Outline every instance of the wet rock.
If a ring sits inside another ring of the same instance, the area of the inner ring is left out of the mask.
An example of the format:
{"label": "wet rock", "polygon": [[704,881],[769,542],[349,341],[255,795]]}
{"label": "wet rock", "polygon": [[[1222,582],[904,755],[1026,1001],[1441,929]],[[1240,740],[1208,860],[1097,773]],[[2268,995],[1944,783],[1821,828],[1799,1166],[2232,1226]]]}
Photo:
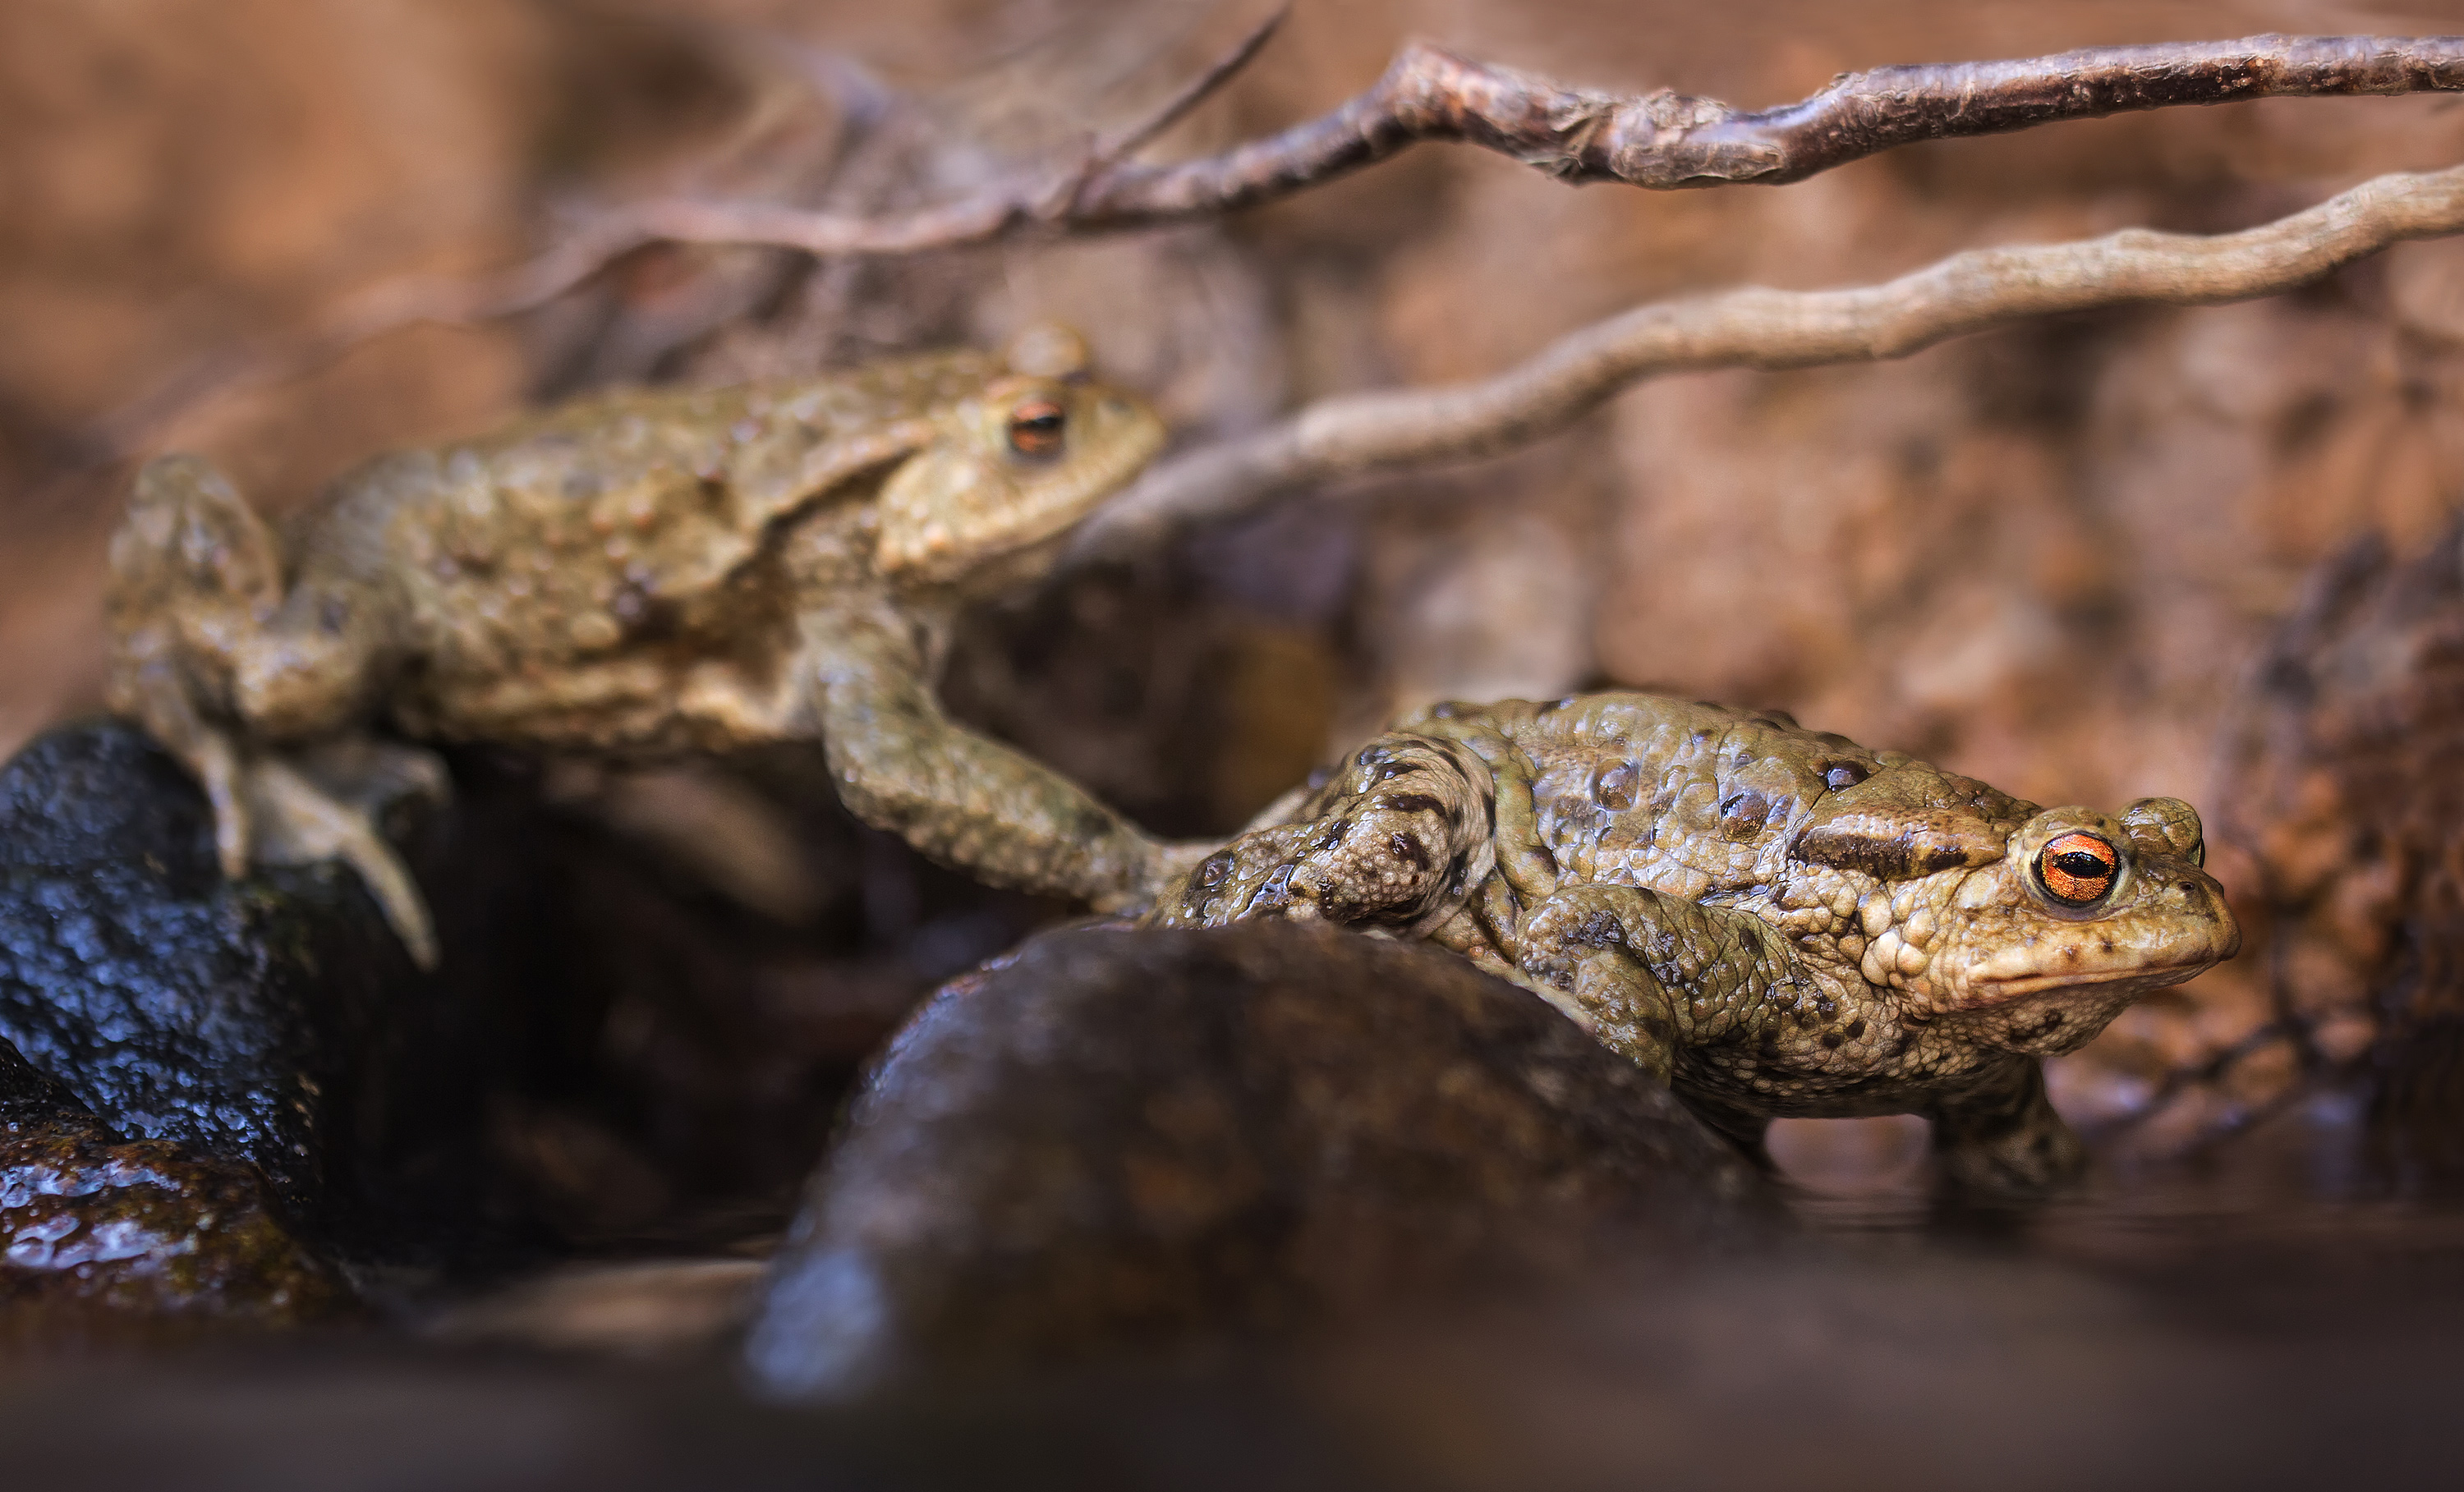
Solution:
{"label": "wet rock", "polygon": [[938,979],[1016,940],[1052,911],[1027,898],[979,889],[848,818],[799,759],[737,764],[779,818],[772,836],[804,852],[820,894],[794,923],[730,899],[596,796],[545,789],[536,764],[479,752],[454,758],[455,802],[395,826],[437,916],[445,962],[434,976],[414,970],[353,873],[338,865],[276,868],[224,883],[202,793],[141,731],[100,719],[51,731],[0,769],[0,1034],[121,1135],[164,1138],[261,1170],[284,1216],[348,1257],[418,1263],[508,1261],[576,1243],[691,1249],[737,1243],[782,1228],[859,1064]]}
{"label": "wet rock", "polygon": [[288,1322],[334,1310],[350,1299],[336,1271],[297,1242],[267,1208],[258,1177],[247,1165],[208,1159],[165,1140],[117,1141],[69,1090],[0,1042],[0,1297],[12,1333],[42,1330],[64,1315],[85,1317],[96,1312]]}
{"label": "wet rock", "polygon": [[65,1086],[33,1066],[11,1046],[0,1042],[0,1126],[33,1128],[67,1120],[90,1121],[91,1113]]}
{"label": "wet rock", "polygon": [[475,1148],[479,1116],[433,1074],[467,1069],[490,1048],[480,1030],[413,969],[355,878],[337,865],[288,868],[228,884],[217,872],[203,794],[142,732],[117,721],[88,721],[49,732],[0,769],[0,1034],[114,1132],[257,1168],[284,1212],[320,1226],[385,1233],[385,1219],[438,1210],[470,1174],[440,1156]]}
{"label": "wet rock", "polygon": [[850,1394],[935,1373],[1288,1331],[1440,1290],[1542,1278],[1610,1253],[1628,1261],[1756,1232],[1769,1220],[1761,1177],[1653,1082],[1531,997],[1441,951],[1309,926],[1255,924],[1199,932],[1065,929],[944,989],[898,1037],[864,1092],[783,1252],[748,1350],[757,1375],[778,1393]]}

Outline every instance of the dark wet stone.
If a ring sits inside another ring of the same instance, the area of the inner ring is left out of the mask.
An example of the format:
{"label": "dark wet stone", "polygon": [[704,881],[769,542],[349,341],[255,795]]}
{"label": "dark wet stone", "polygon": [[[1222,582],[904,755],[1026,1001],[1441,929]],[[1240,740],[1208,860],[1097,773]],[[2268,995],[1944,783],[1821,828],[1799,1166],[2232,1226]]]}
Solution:
{"label": "dark wet stone", "polygon": [[210,1159],[165,1140],[116,1141],[89,1117],[61,1112],[48,1122],[0,1122],[0,1302],[12,1334],[54,1327],[64,1314],[82,1316],[98,1311],[152,1318],[193,1317],[285,1324],[342,1309],[352,1297],[334,1269],[299,1242],[268,1206],[257,1175],[245,1164]]}
{"label": "dark wet stone", "polygon": [[15,1048],[0,1041],[0,1126],[39,1126],[66,1119],[91,1119],[91,1111],[63,1085],[30,1064]]}
{"label": "dark wet stone", "polygon": [[1436,1290],[1501,1286],[1611,1256],[1629,1262],[1759,1232],[1769,1218],[1762,1178],[1658,1085],[1532,997],[1440,950],[1305,925],[1259,923],[1208,931],[1062,930],[944,989],[899,1036],[870,1081],[798,1220],[750,1343],[754,1371],[776,1392],[843,1395],[938,1372],[1303,1328]]}
{"label": "dark wet stone", "polygon": [[0,770],[0,1035],[120,1135],[172,1142],[202,1156],[254,1165],[286,1213],[325,1229],[350,1222],[383,1235],[383,1218],[436,1208],[470,1177],[441,1154],[476,1150],[478,1114],[461,1114],[436,1072],[470,1066],[475,1027],[451,1016],[439,982],[417,975],[353,875],[337,865],[281,869],[231,885],[218,875],[204,798],[180,768],[133,727],[108,720],[67,725],[36,739]]}
{"label": "dark wet stone", "polygon": [[43,1331],[65,1314],[81,1317],[96,1312],[288,1322],[338,1308],[350,1297],[333,1269],[298,1243],[267,1208],[258,1177],[247,1165],[204,1158],[164,1140],[119,1142],[61,1083],[38,1071],[9,1044],[0,1042],[0,1301],[12,1333]]}
{"label": "dark wet stone", "polygon": [[725,1245],[782,1228],[859,1065],[935,981],[1018,938],[1049,910],[943,872],[837,809],[818,756],[744,764],[776,793],[825,891],[805,920],[785,924],[732,903],[647,845],[547,800],[532,763],[479,751],[453,758],[454,803],[393,826],[437,916],[445,964],[432,977],[414,970],[352,872],[338,865],[273,869],[226,885],[216,867],[202,792],[136,728],[98,719],[48,732],[0,769],[0,1034],[121,1135],[159,1137],[261,1168],[285,1217],[348,1257],[484,1269],[572,1244]]}

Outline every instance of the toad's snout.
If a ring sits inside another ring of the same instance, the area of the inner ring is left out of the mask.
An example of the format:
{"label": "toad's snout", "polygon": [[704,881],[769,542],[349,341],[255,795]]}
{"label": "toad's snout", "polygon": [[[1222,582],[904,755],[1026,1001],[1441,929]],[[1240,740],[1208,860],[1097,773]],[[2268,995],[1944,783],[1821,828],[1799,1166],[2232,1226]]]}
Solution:
{"label": "toad's snout", "polygon": [[2219,883],[2200,869],[2178,862],[2159,863],[2144,867],[2143,872],[2150,884],[2146,898],[2148,912],[2159,925],[2174,929],[2185,956],[2178,961],[2205,966],[2231,958],[2240,951],[2241,933]]}

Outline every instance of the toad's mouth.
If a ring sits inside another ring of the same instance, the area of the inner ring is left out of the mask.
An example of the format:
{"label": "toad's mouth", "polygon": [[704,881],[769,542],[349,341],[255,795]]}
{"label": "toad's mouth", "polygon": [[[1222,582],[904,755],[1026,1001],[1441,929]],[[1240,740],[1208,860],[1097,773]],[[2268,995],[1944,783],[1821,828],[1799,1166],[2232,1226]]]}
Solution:
{"label": "toad's mouth", "polygon": [[2202,957],[2184,961],[2101,970],[2085,970],[1992,979],[1983,977],[1972,982],[1982,995],[1968,1001],[1971,1004],[1998,1003],[2057,989],[2128,981],[2152,989],[2183,982],[2221,961],[2213,957]]}

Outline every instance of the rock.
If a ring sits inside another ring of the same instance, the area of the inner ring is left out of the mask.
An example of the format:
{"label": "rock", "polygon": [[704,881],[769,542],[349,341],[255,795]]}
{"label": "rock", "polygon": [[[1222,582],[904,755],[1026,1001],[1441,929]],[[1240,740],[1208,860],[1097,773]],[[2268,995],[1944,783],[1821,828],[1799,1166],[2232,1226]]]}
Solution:
{"label": "rock", "polygon": [[247,1165],[200,1157],[166,1140],[117,1141],[61,1084],[38,1071],[11,1047],[0,1042],[0,1298],[12,1334],[40,1330],[65,1315],[85,1317],[97,1312],[289,1322],[329,1312],[350,1298],[335,1270],[297,1242],[267,1208],[258,1177]]}
{"label": "rock", "polygon": [[2264,903],[2279,1008],[2273,1024],[2209,1061],[2224,1067],[2246,1048],[2277,1055],[2233,1094],[2246,1110],[2266,1111],[2321,1084],[2348,1084],[2365,1101],[2365,1157],[2386,1181],[2450,1191],[2464,1185],[2464,866],[2454,848],[2464,838],[2464,779],[2453,770],[2464,729],[2464,522],[2453,521],[2434,542],[2408,558],[2373,536],[2312,569],[2299,605],[2278,629],[2224,735],[2223,836],[2249,855]]}
{"label": "rock", "polygon": [[795,1226],[749,1343],[755,1375],[777,1393],[824,1397],[864,1393],[935,1374],[1296,1329],[1446,1288],[1542,1278],[1610,1253],[1628,1262],[1760,1231],[1771,1218],[1763,1178],[1653,1081],[1529,995],[1440,950],[1306,925],[1250,924],[1187,932],[1087,926],[1049,933],[944,989],[896,1039],[857,1103]]}
{"label": "rock", "polygon": [[0,770],[0,1035],[115,1132],[256,1167],[285,1213],[326,1229],[347,1226],[380,1237],[401,1217],[436,1212],[469,1181],[467,1170],[440,1157],[477,1149],[478,1105],[453,1102],[452,1082],[491,1048],[483,1029],[457,1015],[440,981],[417,974],[350,871],[334,865],[279,869],[230,884],[217,872],[204,797],[179,767],[132,726],[108,720],[67,725],[39,737]]}
{"label": "rock", "polygon": [[31,1065],[14,1047],[0,1042],[0,1126],[32,1128],[65,1120],[91,1120],[91,1112],[66,1086]]}
{"label": "rock", "polygon": [[227,885],[214,863],[206,801],[186,774],[134,727],[102,719],[55,729],[0,768],[0,1034],[121,1135],[162,1138],[261,1170],[282,1213],[325,1246],[375,1262],[456,1262],[578,1242],[688,1250],[732,1244],[782,1228],[859,1064],[938,979],[1020,938],[1049,908],[971,885],[844,815],[812,759],[738,763],[781,808],[778,837],[806,851],[828,892],[807,924],[785,925],[734,903],[602,814],[544,790],[532,763],[479,752],[454,759],[454,804],[397,827],[437,917],[445,962],[433,976],[414,970],[352,872],[338,865],[276,868]]}
{"label": "rock", "polygon": [[638,1359],[694,1356],[721,1351],[745,1326],[766,1273],[761,1261],[733,1257],[573,1262],[522,1278],[491,1294],[451,1305],[426,1323],[423,1335],[456,1344],[488,1344],[554,1351],[605,1353]]}

